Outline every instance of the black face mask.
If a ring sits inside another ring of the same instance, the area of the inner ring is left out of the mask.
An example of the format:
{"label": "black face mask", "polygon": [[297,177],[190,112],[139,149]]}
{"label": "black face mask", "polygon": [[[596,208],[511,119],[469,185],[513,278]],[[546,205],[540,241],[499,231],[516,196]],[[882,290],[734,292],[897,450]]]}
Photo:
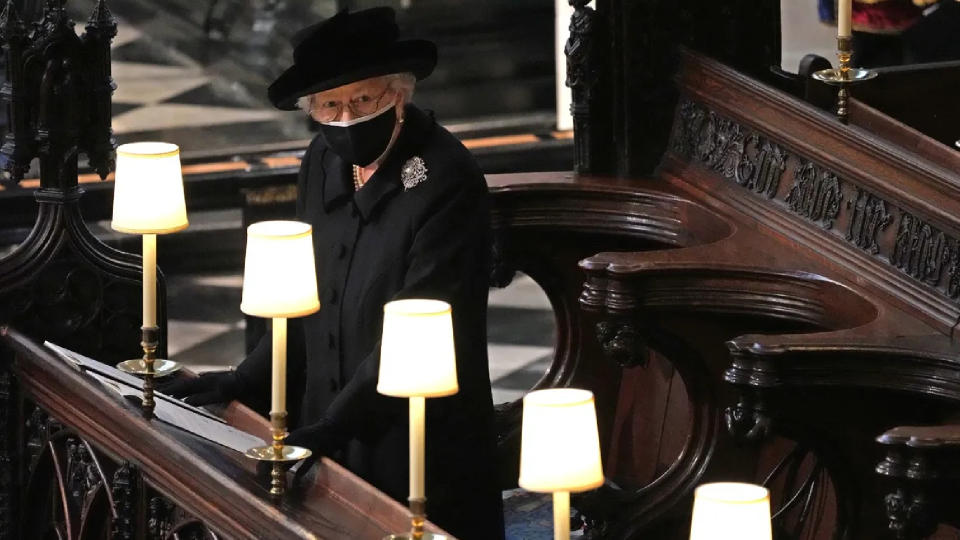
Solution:
{"label": "black face mask", "polygon": [[348,163],[365,167],[378,158],[385,150],[392,136],[396,123],[395,104],[378,112],[365,117],[343,122],[319,123],[320,132],[329,148]]}

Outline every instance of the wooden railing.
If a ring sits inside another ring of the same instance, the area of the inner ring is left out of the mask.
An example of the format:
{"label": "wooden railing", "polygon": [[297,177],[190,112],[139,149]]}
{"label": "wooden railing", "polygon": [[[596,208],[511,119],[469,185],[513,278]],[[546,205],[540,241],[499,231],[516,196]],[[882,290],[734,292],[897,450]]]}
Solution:
{"label": "wooden railing", "polygon": [[[137,406],[109,393],[96,382],[72,368],[42,345],[6,326],[0,333],[0,539],[55,537],[64,538],[297,538],[372,539],[409,528],[407,509],[327,458],[297,482],[288,474],[294,485],[281,502],[269,498],[266,479],[256,475],[256,463],[235,452],[156,420],[145,420]],[[265,438],[270,431],[266,421],[236,402],[224,410],[224,418],[235,426]]]}

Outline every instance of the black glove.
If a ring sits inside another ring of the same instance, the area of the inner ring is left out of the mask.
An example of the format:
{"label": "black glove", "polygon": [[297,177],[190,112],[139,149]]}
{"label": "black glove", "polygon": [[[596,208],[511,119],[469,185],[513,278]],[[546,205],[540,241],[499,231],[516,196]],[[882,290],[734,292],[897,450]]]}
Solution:
{"label": "black glove", "polygon": [[341,446],[345,441],[345,434],[326,418],[321,418],[318,422],[296,429],[289,433],[284,442],[287,445],[304,447],[321,456],[329,454]]}
{"label": "black glove", "polygon": [[159,385],[158,391],[182,399],[190,405],[199,406],[217,403],[226,403],[240,396],[243,386],[236,371],[207,373],[195,378],[182,377],[173,381]]}
{"label": "black glove", "polygon": [[[341,446],[344,441],[344,434],[328,420],[324,418],[316,423],[296,429],[289,433],[284,441],[285,445],[302,447],[311,450],[312,454],[297,470],[295,482],[299,480],[305,474],[320,457],[327,455]],[[258,464],[258,476],[269,478],[273,463],[264,461]],[[293,467],[294,462],[285,462],[285,468]]]}

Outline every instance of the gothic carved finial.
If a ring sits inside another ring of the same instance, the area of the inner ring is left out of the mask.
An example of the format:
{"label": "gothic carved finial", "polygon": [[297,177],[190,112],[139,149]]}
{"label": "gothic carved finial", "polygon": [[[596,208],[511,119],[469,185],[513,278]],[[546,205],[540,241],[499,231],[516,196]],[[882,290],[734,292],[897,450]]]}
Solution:
{"label": "gothic carved finial", "polygon": [[116,34],[117,23],[110,10],[105,0],[98,0],[96,5],[88,20],[86,28],[88,32],[100,30],[107,30],[111,37]]}
{"label": "gothic carved finial", "polygon": [[16,8],[15,0],[9,0],[0,14],[0,40],[4,41],[8,41],[15,37],[21,36],[25,31],[23,23]]}
{"label": "gothic carved finial", "polygon": [[568,0],[574,9],[569,28],[569,37],[563,49],[567,59],[566,85],[571,88],[572,94],[571,112],[574,123],[575,171],[583,173],[590,172],[593,166],[590,154],[591,140],[589,119],[592,90],[597,81],[599,72],[596,60],[595,45],[599,24],[596,12],[587,6],[590,0]]}

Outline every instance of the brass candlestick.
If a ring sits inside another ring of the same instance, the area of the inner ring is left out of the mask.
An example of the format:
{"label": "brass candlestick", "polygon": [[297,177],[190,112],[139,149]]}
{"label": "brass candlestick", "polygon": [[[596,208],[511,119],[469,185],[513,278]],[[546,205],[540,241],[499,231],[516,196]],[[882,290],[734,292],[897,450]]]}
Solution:
{"label": "brass candlestick", "polygon": [[383,540],[448,540],[447,536],[423,531],[426,518],[425,512],[426,498],[408,498],[411,515],[411,529],[409,533],[390,534],[384,537]]}
{"label": "brass candlestick", "polygon": [[274,462],[271,472],[270,495],[278,498],[282,496],[285,490],[285,483],[283,463],[305,459],[311,456],[312,452],[308,449],[296,446],[284,445],[283,442],[287,435],[286,427],[287,421],[287,412],[271,412],[272,444],[265,446],[251,448],[246,451],[246,456],[261,461]]}
{"label": "brass candlestick", "polygon": [[144,354],[142,358],[122,362],[116,367],[127,373],[144,377],[143,394],[143,412],[149,418],[154,415],[154,378],[171,374],[180,368],[175,362],[154,358],[159,341],[159,330],[157,322],[157,260],[156,235],[180,231],[188,226],[184,197],[178,145],[158,142],[125,143],[117,148],[114,186],[113,215],[110,228],[121,232],[142,235],[142,346]]}
{"label": "brass candlestick", "polygon": [[164,359],[159,359],[155,357],[159,341],[159,328],[155,326],[142,326],[141,331],[141,346],[144,354],[142,358],[123,361],[117,365],[118,369],[127,373],[144,377],[143,388],[142,408],[144,415],[148,418],[152,418],[155,407],[154,392],[154,378],[169,375],[180,369],[179,363]]}
{"label": "brass candlestick", "polygon": [[159,328],[155,326],[142,326],[141,331],[141,346],[144,354],[142,358],[129,360],[119,363],[116,368],[127,373],[144,377],[142,407],[144,415],[148,418],[152,418],[155,407],[154,392],[154,378],[168,375],[177,371],[180,366],[175,362],[163,359],[155,359],[159,341]]}
{"label": "brass candlestick", "polygon": [[838,37],[838,53],[839,67],[835,69],[827,69],[818,71],[813,74],[814,79],[839,87],[836,113],[839,120],[845,125],[848,121],[849,88],[851,84],[867,81],[876,77],[878,72],[867,69],[850,67],[852,52],[852,38],[848,36]]}

